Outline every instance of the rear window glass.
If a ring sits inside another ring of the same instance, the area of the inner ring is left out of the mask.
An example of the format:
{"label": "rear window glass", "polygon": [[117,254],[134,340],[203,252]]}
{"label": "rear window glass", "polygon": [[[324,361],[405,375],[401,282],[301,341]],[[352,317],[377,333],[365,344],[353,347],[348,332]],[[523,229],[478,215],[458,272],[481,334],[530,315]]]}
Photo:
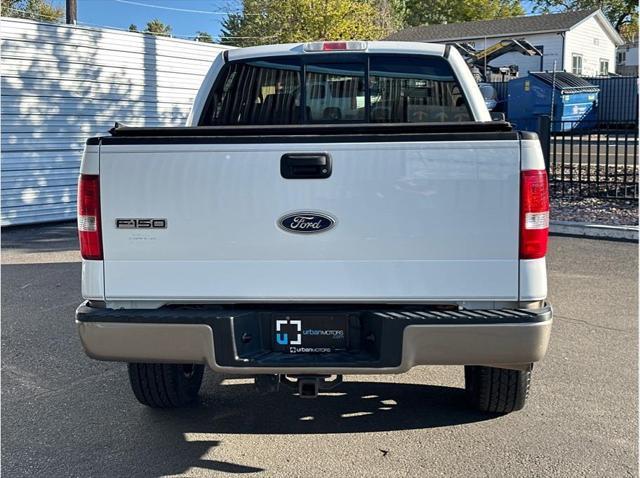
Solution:
{"label": "rear window glass", "polygon": [[405,123],[420,122],[455,122],[468,121],[472,119],[463,94],[448,63],[441,58],[432,58],[426,61],[416,61],[410,62],[395,56],[371,57],[369,74],[371,105],[371,122]]}
{"label": "rear window glass", "polygon": [[336,56],[312,55],[227,63],[220,74],[201,120],[200,125],[251,125],[270,124],[374,122],[397,123],[428,122],[459,122],[472,120],[464,95],[447,61],[440,57],[385,55],[354,55],[335,61]]}
{"label": "rear window glass", "polygon": [[[348,63],[324,63],[322,64],[307,64],[305,70],[306,106],[306,121],[311,122],[334,122],[351,121],[364,122],[366,117],[365,104],[365,65]],[[314,94],[319,90],[323,92],[321,97]]]}
{"label": "rear window glass", "polygon": [[278,61],[257,61],[232,63],[222,72],[223,76],[214,90],[210,109],[204,124],[217,125],[285,124],[297,123],[300,119],[299,111],[300,66],[285,60]]}

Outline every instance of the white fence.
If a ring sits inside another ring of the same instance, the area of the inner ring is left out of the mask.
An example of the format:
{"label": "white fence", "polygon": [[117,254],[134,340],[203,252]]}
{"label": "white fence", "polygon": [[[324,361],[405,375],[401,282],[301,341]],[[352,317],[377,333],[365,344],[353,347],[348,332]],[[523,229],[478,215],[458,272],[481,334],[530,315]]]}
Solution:
{"label": "white fence", "polygon": [[2,88],[1,93],[1,225],[25,224],[74,218],[78,169],[84,143],[87,137],[106,133],[116,121],[138,126],[178,125],[184,122],[201,81],[214,58],[225,46],[215,45],[114,30],[51,24],[3,17],[0,22]]}

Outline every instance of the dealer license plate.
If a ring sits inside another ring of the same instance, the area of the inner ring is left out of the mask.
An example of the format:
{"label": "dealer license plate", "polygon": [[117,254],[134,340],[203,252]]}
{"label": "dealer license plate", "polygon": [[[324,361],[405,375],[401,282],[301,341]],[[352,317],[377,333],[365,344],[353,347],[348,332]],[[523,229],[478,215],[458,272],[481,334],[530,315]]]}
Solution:
{"label": "dealer license plate", "polygon": [[285,316],[278,316],[273,319],[272,331],[273,335],[273,350],[288,353],[330,353],[347,349],[348,321],[347,317],[324,315],[287,315]]}

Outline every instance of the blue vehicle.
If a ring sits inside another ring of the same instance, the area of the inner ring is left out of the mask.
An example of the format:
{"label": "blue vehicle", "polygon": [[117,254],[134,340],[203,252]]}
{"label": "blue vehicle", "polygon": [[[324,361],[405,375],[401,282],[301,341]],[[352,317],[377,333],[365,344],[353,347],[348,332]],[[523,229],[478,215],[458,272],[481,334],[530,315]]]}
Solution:
{"label": "blue vehicle", "polygon": [[491,84],[485,83],[479,83],[478,85],[482,94],[484,101],[486,106],[489,111],[493,111],[496,107],[498,103],[497,98],[497,93],[495,89]]}

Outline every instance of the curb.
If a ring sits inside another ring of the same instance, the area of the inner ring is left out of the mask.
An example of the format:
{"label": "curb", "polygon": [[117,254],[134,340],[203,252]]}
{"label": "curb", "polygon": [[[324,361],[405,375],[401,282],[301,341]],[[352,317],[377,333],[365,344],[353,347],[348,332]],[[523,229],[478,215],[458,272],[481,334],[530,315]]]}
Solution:
{"label": "curb", "polygon": [[576,236],[588,238],[597,238],[612,239],[638,242],[639,238],[639,230],[638,226],[613,226],[567,221],[550,221],[550,228],[549,230],[551,234],[559,235]]}

